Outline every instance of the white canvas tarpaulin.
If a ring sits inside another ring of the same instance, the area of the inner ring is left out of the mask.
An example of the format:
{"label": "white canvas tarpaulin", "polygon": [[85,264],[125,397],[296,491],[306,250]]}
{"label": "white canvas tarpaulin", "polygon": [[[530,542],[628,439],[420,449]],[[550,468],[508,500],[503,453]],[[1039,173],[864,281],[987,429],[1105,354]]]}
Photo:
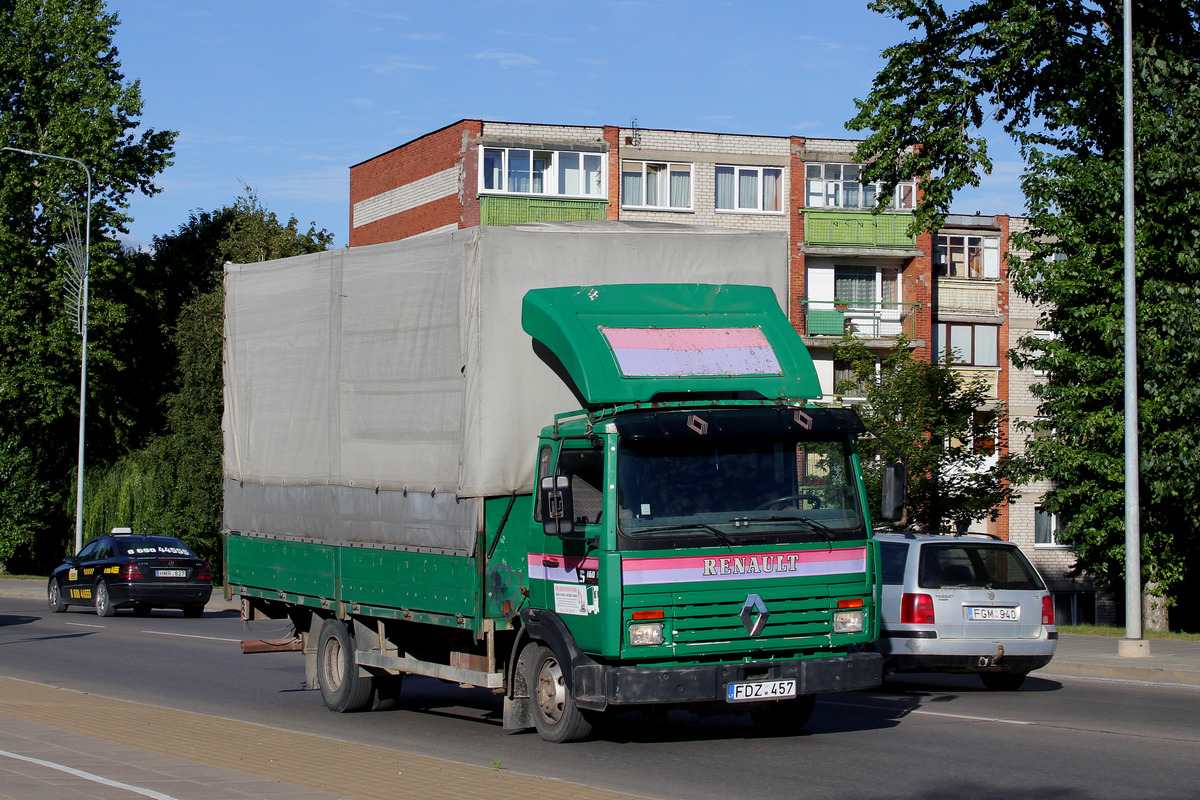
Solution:
{"label": "white canvas tarpaulin", "polygon": [[362,248],[349,248],[268,262],[226,266],[225,373],[225,428],[226,528],[316,539],[432,548],[467,553],[474,548],[478,498],[531,491],[537,433],[559,413],[579,408],[574,394],[536,354],[520,323],[521,299],[530,288],[621,283],[733,283],[771,286],[786,309],[787,239],[783,233],[734,231],[654,224],[584,222],[474,228]]}

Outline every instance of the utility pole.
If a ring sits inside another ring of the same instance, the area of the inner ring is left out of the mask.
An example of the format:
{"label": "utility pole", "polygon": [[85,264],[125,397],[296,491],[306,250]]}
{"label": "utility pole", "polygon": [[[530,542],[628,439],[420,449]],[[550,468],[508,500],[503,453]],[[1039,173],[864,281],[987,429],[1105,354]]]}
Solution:
{"label": "utility pole", "polygon": [[1124,190],[1124,446],[1125,531],[1126,541],[1125,577],[1126,637],[1118,642],[1118,655],[1125,657],[1143,657],[1149,655],[1149,643],[1142,638],[1142,602],[1140,522],[1140,470],[1138,430],[1136,296],[1134,194],[1134,138],[1132,60],[1132,2],[1126,0],[1123,4],[1123,22]]}
{"label": "utility pole", "polygon": [[82,161],[72,158],[13,147],[4,147],[0,149],[17,152],[32,156],[67,161],[79,165],[85,172],[87,183],[84,243],[81,265],[77,254],[71,252],[71,260],[78,286],[77,313],[78,330],[81,337],[81,350],[78,445],[75,538],[75,554],[82,548],[83,527],[84,469],[87,376],[88,306],[88,297],[90,262],[90,218],[92,183],[90,171]]}

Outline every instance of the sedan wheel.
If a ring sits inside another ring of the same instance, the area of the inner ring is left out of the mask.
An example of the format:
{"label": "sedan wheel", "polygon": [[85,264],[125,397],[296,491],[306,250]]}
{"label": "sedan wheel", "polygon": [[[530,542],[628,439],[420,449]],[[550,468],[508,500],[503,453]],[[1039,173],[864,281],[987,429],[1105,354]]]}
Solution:
{"label": "sedan wheel", "polygon": [[48,590],[48,602],[49,608],[52,613],[62,613],[67,608],[67,604],[63,598],[61,586],[58,580],[52,578],[49,583]]}
{"label": "sedan wheel", "polygon": [[116,614],[116,607],[112,604],[107,585],[103,580],[97,583],[93,594],[95,603],[96,615],[103,617],[110,617]]}

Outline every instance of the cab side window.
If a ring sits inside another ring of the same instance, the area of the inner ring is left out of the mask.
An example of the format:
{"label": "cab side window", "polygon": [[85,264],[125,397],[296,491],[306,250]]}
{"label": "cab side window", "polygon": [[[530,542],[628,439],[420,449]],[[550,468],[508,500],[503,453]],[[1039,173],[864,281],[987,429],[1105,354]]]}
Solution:
{"label": "cab side window", "polygon": [[94,559],[100,543],[100,542],[97,540],[88,543],[79,553],[77,557],[80,561]]}
{"label": "cab side window", "polygon": [[581,524],[599,524],[603,508],[603,480],[604,470],[603,451],[597,448],[575,449],[564,448],[560,453],[559,466],[559,474],[569,477],[573,497],[575,522]]}
{"label": "cab side window", "polygon": [[95,558],[99,560],[111,559],[114,554],[113,542],[109,539],[104,539],[100,544],[97,550]]}

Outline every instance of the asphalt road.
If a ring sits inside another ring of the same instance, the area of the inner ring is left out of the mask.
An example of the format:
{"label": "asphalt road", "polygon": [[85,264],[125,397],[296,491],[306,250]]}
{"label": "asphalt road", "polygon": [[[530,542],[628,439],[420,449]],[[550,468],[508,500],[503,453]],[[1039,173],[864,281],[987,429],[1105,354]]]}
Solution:
{"label": "asphalt road", "polygon": [[[1077,679],[1030,678],[1019,693],[990,693],[972,675],[896,679],[878,690],[822,697],[805,736],[764,738],[748,720],[730,716],[701,718],[678,712],[661,721],[638,714],[617,716],[591,741],[569,745],[548,745],[532,733],[506,734],[499,726],[499,699],[484,690],[466,690],[427,679],[409,679],[397,709],[340,715],[326,711],[317,692],[306,690],[300,654],[240,655],[241,638],[279,638],[285,633],[278,622],[254,623],[249,633],[233,611],[188,620],[171,610],[140,619],[125,612],[103,620],[84,608],[51,615],[40,600],[4,597],[0,610],[0,675],[107,696],[442,757],[477,765],[502,764],[505,769],[655,797],[695,799],[825,797],[884,798],[969,797],[980,800],[1020,797],[1091,798],[1195,798],[1200,781],[1200,689]],[[113,725],[137,725],[126,718]]]}

